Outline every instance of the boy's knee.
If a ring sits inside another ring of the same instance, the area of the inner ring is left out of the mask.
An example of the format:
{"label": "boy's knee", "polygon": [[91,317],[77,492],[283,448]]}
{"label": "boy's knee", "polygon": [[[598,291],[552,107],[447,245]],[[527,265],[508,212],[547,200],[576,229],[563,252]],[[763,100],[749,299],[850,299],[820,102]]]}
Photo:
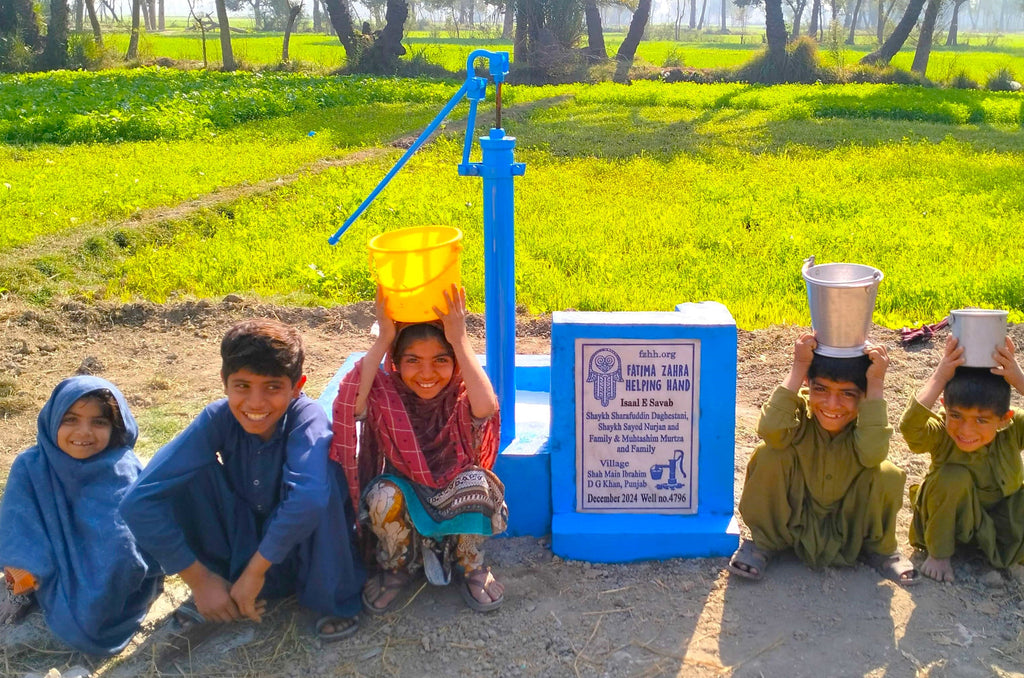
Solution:
{"label": "boy's knee", "polygon": [[900,498],[901,502],[903,491],[906,481],[906,474],[902,469],[887,461],[883,461],[875,471],[876,482],[878,482],[886,495],[893,495]]}

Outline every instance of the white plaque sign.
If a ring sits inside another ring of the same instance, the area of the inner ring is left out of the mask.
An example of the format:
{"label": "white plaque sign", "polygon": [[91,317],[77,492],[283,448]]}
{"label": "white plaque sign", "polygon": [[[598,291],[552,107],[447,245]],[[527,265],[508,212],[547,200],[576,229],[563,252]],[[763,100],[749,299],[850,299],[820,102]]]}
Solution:
{"label": "white plaque sign", "polygon": [[618,339],[580,339],[576,340],[577,511],[588,512],[692,514],[697,513],[698,469],[698,414],[700,371],[700,340],[669,340],[661,341]]}

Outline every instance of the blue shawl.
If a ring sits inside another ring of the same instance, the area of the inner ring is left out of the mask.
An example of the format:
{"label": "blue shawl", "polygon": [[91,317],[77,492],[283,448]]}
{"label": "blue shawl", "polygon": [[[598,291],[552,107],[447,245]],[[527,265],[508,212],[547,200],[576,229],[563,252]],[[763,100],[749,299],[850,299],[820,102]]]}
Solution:
{"label": "blue shawl", "polygon": [[[37,443],[17,456],[10,470],[0,509],[0,566],[29,570],[40,584],[35,594],[52,632],[72,647],[89,654],[108,655],[120,652],[138,629],[151,603],[162,589],[162,576],[154,561],[142,552],[118,512],[119,502],[142,468],[132,449],[139,435],[137,425],[121,392],[110,382],[94,376],[78,376],[64,380],[54,390],[38,417]],[[127,432],[127,442],[121,447],[110,447],[87,460],[78,460],[64,453],[56,444],[57,430],[65,413],[80,397],[100,389],[109,390],[116,398]]]}

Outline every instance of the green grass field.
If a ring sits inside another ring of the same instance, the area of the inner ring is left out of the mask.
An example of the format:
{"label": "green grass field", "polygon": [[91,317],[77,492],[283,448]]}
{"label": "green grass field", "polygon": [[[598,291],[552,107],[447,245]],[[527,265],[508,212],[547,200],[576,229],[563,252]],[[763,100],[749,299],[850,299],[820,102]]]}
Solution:
{"label": "green grass field", "polygon": [[[526,111],[506,113],[505,128],[518,138],[517,156],[529,167],[517,184],[517,300],[536,313],[569,308],[584,310],[668,309],[683,301],[713,299],[727,303],[742,328],[809,321],[799,269],[804,257],[871,264],[885,271],[875,320],[892,327],[934,320],[956,306],[977,305],[1007,308],[1018,322],[1024,310],[1024,251],[1011,230],[1024,219],[1024,95],[881,85],[708,85],[638,82],[630,87],[607,84],[535,88],[508,87],[508,101],[524,103],[561,95]],[[157,138],[137,141],[100,140],[85,143],[0,145],[0,287],[37,301],[68,293],[125,299],[248,294],[294,303],[331,304],[371,298],[374,289],[364,244],[381,231],[417,224],[451,224],[464,230],[463,278],[478,311],[483,300],[481,180],[456,176],[463,136],[444,137],[418,154],[335,248],[325,241],[391,166],[400,151],[304,176],[270,193],[237,199],[137,230],[125,219],[141,208],[179,203],[197,195],[275,176],[323,157],[338,157],[421,128],[454,89],[453,84],[388,80],[377,94],[324,100],[324,108],[293,111],[271,105],[260,120],[210,116],[238,96],[222,82],[211,87],[204,74],[158,71],[146,73],[166,86],[145,88],[154,120],[165,112],[154,93],[192,92],[194,133],[156,126]],[[318,76],[291,76],[273,84],[264,76],[242,75],[259,79],[270,102],[313,88]],[[138,80],[108,72],[101,112]],[[53,78],[52,101],[81,102],[66,75]],[[0,78],[0,88],[26,82]],[[59,249],[64,236],[77,244]]]}

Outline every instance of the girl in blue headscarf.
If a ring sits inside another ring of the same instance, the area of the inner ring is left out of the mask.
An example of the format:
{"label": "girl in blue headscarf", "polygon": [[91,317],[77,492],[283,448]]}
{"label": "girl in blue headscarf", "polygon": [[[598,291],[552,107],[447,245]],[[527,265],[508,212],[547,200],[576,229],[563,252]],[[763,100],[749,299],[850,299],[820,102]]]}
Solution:
{"label": "girl in blue headscarf", "polygon": [[7,591],[0,591],[0,621],[11,622],[22,616],[33,602],[38,602],[53,633],[75,649],[89,654],[110,655],[120,652],[138,629],[152,601],[162,590],[162,574],[149,556],[141,552],[118,511],[119,501],[142,468],[132,449],[139,431],[122,393],[112,383],[94,376],[76,376],[59,383],[38,416],[37,444],[18,455],[11,468],[0,508],[0,564],[4,569]]}

